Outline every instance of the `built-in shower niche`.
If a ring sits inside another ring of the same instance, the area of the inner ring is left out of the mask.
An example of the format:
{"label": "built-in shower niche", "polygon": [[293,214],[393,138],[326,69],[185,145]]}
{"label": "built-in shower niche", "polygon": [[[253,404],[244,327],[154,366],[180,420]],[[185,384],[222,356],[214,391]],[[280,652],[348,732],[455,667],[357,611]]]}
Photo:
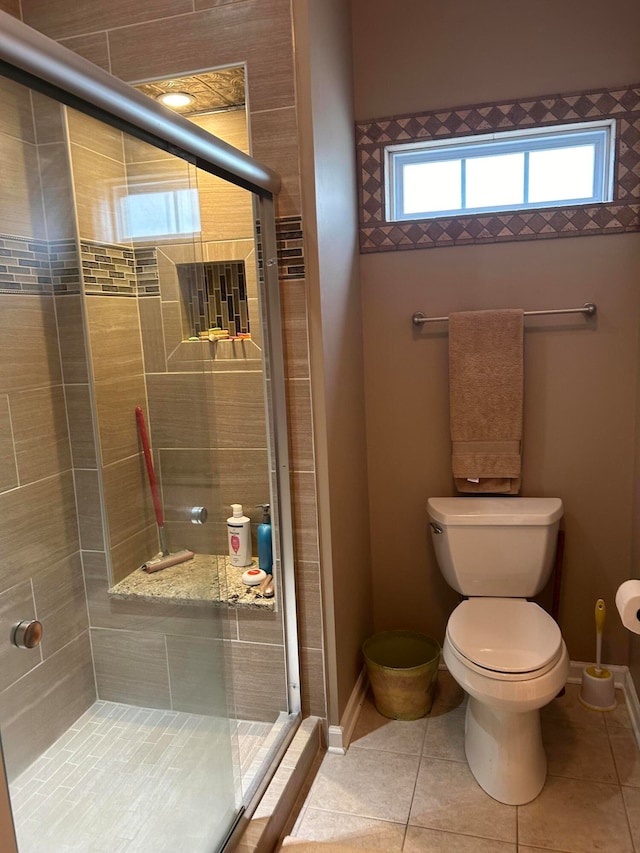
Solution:
{"label": "built-in shower niche", "polygon": [[231,336],[250,333],[250,325],[245,263],[241,260],[237,261],[186,263],[176,265],[180,287],[183,316],[183,327],[186,338],[197,337],[213,328],[227,330]]}

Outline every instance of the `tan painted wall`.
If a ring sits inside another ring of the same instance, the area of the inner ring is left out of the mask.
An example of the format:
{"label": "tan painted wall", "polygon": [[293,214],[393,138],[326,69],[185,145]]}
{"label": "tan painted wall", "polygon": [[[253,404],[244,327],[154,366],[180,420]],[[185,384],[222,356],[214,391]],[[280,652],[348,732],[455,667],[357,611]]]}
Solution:
{"label": "tan painted wall", "polygon": [[[582,319],[528,321],[525,337],[526,384],[523,495],[558,495],[565,501],[566,557],[560,623],[573,660],[593,657],[593,603],[603,595],[613,611],[605,639],[604,658],[610,662],[627,663],[628,638],[614,614],[613,595],[618,584],[631,575],[632,489],[638,371],[640,235],[626,235],[374,254],[361,257],[365,352],[367,430],[376,629],[399,626],[424,629],[441,639],[449,612],[457,600],[440,577],[427,534],[425,507],[428,496],[453,494],[449,462],[446,330],[434,326],[414,333],[409,320],[415,310],[438,316],[455,310],[521,306],[526,309],[576,306],[595,300],[599,309],[597,325],[589,330]],[[379,0],[353,0],[356,118],[361,119],[506,98],[594,88],[640,81],[640,55],[637,51],[640,7],[626,0],[613,0],[604,16],[598,1],[518,4],[500,0],[479,4],[405,0],[398,18],[396,5]]]}
{"label": "tan painted wall", "polygon": [[362,326],[357,238],[349,19],[345,4],[334,0],[311,0],[293,5],[299,94],[299,124],[301,137],[303,218],[306,225],[312,385],[323,592],[330,724],[339,724],[362,665],[361,644],[372,629],[371,582],[368,521],[363,383]]}

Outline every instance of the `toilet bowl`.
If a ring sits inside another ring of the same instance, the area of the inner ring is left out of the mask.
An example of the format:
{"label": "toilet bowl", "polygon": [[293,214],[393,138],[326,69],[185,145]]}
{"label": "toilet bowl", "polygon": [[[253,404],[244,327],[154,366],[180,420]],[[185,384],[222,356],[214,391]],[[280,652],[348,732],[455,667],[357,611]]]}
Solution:
{"label": "toilet bowl", "polygon": [[455,609],[450,619],[443,648],[444,660],[451,674],[469,695],[465,724],[465,752],[470,769],[480,785],[490,796],[503,803],[518,805],[531,801],[540,793],[546,778],[546,760],[541,735],[539,710],[555,698],[566,681],[569,665],[569,657],[557,625],[538,605],[523,599],[467,599]]}
{"label": "toilet bowl", "polygon": [[540,592],[550,576],[562,504],[558,498],[430,498],[427,506],[437,562],[448,584],[468,598],[458,605],[449,618],[442,656],[452,676],[469,695],[465,723],[465,751],[469,767],[480,786],[492,797],[505,804],[519,805],[532,801],[541,791],[546,778],[546,762],[540,726],[540,710],[561,691],[568,675],[569,657],[557,623],[540,606],[526,599]]}

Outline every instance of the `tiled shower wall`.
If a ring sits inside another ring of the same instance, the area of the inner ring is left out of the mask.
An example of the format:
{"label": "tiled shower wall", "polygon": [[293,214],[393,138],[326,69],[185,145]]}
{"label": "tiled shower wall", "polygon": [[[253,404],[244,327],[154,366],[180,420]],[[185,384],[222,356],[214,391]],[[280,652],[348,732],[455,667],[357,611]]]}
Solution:
{"label": "tiled shower wall", "polygon": [[[75,398],[66,391],[80,379],[74,339],[66,338],[67,344],[60,347],[58,329],[63,330],[77,305],[78,275],[68,251],[64,193],[44,194],[41,189],[39,167],[45,176],[58,158],[54,127],[35,119],[28,93],[17,85],[4,80],[0,84],[3,120],[0,130],[0,148],[6,169],[0,192],[0,346],[3,367],[0,374],[0,536],[3,556],[0,578],[0,719],[6,765],[11,779],[21,772],[96,699],[79,541],[73,468],[75,454]],[[37,618],[44,624],[42,645],[34,650],[18,650],[10,644],[11,629],[18,621]],[[34,98],[36,119],[42,118],[42,101]]]}
{"label": "tiled shower wall", "polygon": [[[169,7],[164,0],[150,0],[134,6],[124,0],[115,0],[107,6],[97,0],[83,0],[70,12],[43,0],[22,0],[23,21],[126,81],[158,79],[186,74],[196,69],[246,63],[250,111],[249,116],[253,156],[274,168],[283,178],[283,187],[277,199],[277,216],[281,225],[301,215],[296,106],[290,0],[239,0],[231,3],[214,0],[180,0]],[[307,713],[326,715],[316,502],[316,483],[312,439],[307,321],[307,299],[303,264],[299,256],[290,276],[281,277],[289,425],[295,529],[296,577],[302,664],[303,708]],[[4,0],[12,14],[20,14],[9,0]]]}
{"label": "tiled shower wall", "polygon": [[[101,456],[101,469],[114,580],[119,580],[157,552],[157,537],[134,413],[136,405],[149,406],[148,423],[162,489],[170,548],[224,554],[226,547],[223,519],[217,517],[221,506],[242,499],[251,514],[256,503],[269,499],[260,352],[250,341],[240,345],[185,342],[175,264],[210,254],[219,257],[220,242],[163,244],[154,249],[128,246],[118,232],[119,221],[106,214],[115,195],[193,186],[195,175],[186,163],[97,124],[90,118],[70,112],[69,127],[83,261],[89,338]],[[187,612],[178,606],[112,601],[107,594],[108,574],[98,510],[98,484],[87,471],[86,502],[97,506],[91,538],[84,556],[98,696],[103,699],[199,713],[224,710],[227,699],[238,714],[251,719],[274,720],[286,706],[281,614],[237,614],[209,608]],[[243,225],[229,217],[209,179],[202,188],[203,237],[237,237],[232,250],[253,254],[251,203]],[[224,634],[234,670],[228,698],[215,691],[221,680],[222,650],[218,638]],[[191,505],[208,505],[214,519],[200,528],[190,524],[183,509]],[[206,232],[208,202],[218,219]],[[157,270],[159,285],[148,285],[151,267]],[[142,256],[155,264],[138,264]]]}

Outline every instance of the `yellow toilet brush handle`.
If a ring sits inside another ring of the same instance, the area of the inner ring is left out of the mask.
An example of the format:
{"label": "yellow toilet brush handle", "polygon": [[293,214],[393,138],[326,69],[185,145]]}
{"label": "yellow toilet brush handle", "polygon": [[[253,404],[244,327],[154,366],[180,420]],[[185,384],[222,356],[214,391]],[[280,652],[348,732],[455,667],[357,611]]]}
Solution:
{"label": "yellow toilet brush handle", "polygon": [[598,599],[595,606],[596,636],[597,645],[596,650],[596,671],[599,675],[601,671],[601,655],[602,637],[606,616],[606,607],[603,599]]}

